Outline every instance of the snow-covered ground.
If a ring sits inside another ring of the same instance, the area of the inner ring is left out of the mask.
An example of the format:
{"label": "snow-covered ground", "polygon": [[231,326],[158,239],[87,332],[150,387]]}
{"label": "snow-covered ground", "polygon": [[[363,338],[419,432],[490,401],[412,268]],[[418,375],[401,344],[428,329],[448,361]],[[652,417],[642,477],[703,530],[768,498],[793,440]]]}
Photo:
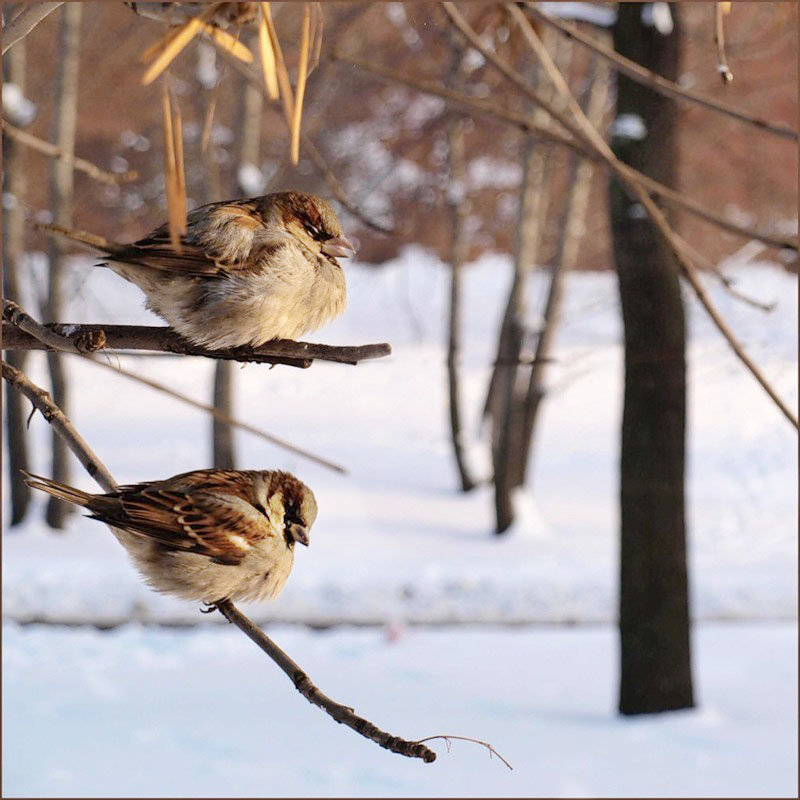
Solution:
{"label": "snow-covered ground", "polygon": [[446,732],[490,741],[515,769],[510,771],[478,745],[455,741],[449,754],[443,741],[430,743],[439,755],[433,765],[391,754],[336,723],[297,694],[286,677],[234,628],[168,630],[130,625],[109,632],[7,623],[4,629],[3,796],[90,797],[475,796],[646,796],[797,797],[797,637],[793,623],[703,623],[694,632],[694,660],[700,706],[696,710],[623,719],[615,714],[616,638],[610,627],[566,629],[413,629],[391,643],[380,629],[312,631],[298,627],[271,627],[269,633],[305,667],[321,689],[394,734],[416,739]]}
{"label": "snow-covered ground", "polygon": [[[527,488],[518,498],[518,521],[507,537],[494,537],[491,490],[459,494],[448,434],[444,347],[448,273],[423,253],[411,250],[382,271],[348,267],[350,304],[345,317],[313,338],[335,344],[391,341],[392,357],[354,367],[317,363],[306,371],[250,365],[237,372],[237,412],[248,421],[348,467],[343,477],[245,434],[236,434],[241,467],[290,469],[313,487],[321,506],[309,550],[298,553],[293,573],[279,601],[245,610],[261,623],[374,624],[375,628],[318,630],[271,624],[270,632],[326,692],[395,734],[415,738],[444,732],[489,740],[515,765],[512,773],[474,744],[457,743],[430,766],[384,752],[310,707],[254,645],[215,615],[202,616],[196,606],[156,595],[143,586],[105,527],[76,515],[64,535],[52,535],[41,523],[42,498],[23,527],[3,533],[4,794],[29,796],[510,795],[797,795],[797,435],[738,362],[689,296],[690,360],[688,500],[690,579],[698,710],[624,721],[616,716],[617,453],[622,391],[621,333],[613,274],[571,275]],[[202,413],[74,358],[71,418],[120,482],[145,480],[209,465],[209,422]],[[730,267],[740,289],[779,306],[769,315],[740,304],[709,279],[708,289],[751,353],[792,408],[797,408],[797,280],[776,267]],[[465,273],[463,407],[470,462],[479,477],[489,472],[479,417],[509,275],[508,259],[488,256]],[[80,262],[68,321],[146,322],[137,290]],[[200,359],[120,357],[120,363],[202,400],[210,398],[213,365]],[[35,470],[47,471],[48,425],[37,415],[31,425]],[[19,624],[38,621],[120,626],[112,631]],[[46,386],[44,358],[38,353],[29,360],[30,376]],[[74,484],[94,490],[91,480],[76,466]],[[143,621],[198,626],[190,629],[143,626]],[[532,295],[541,300],[545,282],[536,280]],[[536,623],[589,623],[561,629]]]}
{"label": "snow-covered ground", "polygon": [[[249,609],[259,621],[379,623],[388,619],[416,622],[603,622],[615,619],[617,559],[617,474],[622,358],[614,274],[571,275],[549,378],[552,389],[542,409],[528,489],[518,497],[519,521],[509,536],[493,537],[492,491],[486,486],[466,496],[458,491],[448,431],[444,349],[448,273],[422,253],[412,250],[396,264],[379,271],[348,267],[350,298],[346,315],[315,338],[332,343],[392,342],[392,357],[352,367],[318,362],[308,370],[250,365],[237,372],[236,412],[251,422],[348,467],[349,475],[341,476],[243,433],[236,436],[243,468],[288,468],[312,486],[321,507],[309,550],[298,553],[290,581],[278,602]],[[730,351],[691,298],[688,506],[692,609],[696,619],[794,619],[797,609],[797,439],[794,431]],[[4,535],[3,611],[9,619],[116,624],[130,620],[198,623],[204,619],[191,604],[156,595],[143,586],[105,527],[75,514],[67,534],[55,537],[41,522],[43,501],[40,497],[24,529]],[[71,415],[80,431],[120,482],[129,483],[209,466],[209,423],[204,414],[91,364],[71,359],[74,387]],[[729,269],[741,289],[779,306],[769,315],[742,304],[709,281],[709,290],[755,359],[793,408],[797,403],[797,279],[774,267]],[[485,437],[479,438],[479,417],[509,276],[507,258],[487,258],[466,272],[463,369],[465,429],[473,468],[480,477],[488,474]],[[107,271],[78,264],[70,321],[146,321],[139,292]],[[214,365],[202,359],[121,357],[120,363],[204,401],[209,399]],[[31,421],[35,470],[46,471],[50,430],[38,415]],[[34,379],[47,385],[44,356],[35,354],[28,369]],[[77,464],[74,479],[79,487],[96,488]],[[545,282],[536,281],[533,293],[541,297]]]}

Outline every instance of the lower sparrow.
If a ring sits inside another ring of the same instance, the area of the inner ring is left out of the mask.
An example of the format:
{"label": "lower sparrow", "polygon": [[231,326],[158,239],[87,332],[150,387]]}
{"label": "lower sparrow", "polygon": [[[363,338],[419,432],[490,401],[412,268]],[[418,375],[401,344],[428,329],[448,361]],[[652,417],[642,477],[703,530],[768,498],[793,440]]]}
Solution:
{"label": "lower sparrow", "polygon": [[188,214],[186,233],[181,237],[178,251],[172,247],[167,223],[161,226],[146,237],[132,244],[116,244],[90,234],[53,225],[40,225],[44,229],[99,249],[108,260],[102,264],[136,285],[146,294],[147,306],[190,342],[212,349],[260,345],[272,339],[294,339],[316,329],[342,313],[346,304],[346,280],[337,259],[354,253],[331,206],[319,197],[299,192],[282,192],[246,200],[219,202],[201,206]]}
{"label": "lower sparrow", "polygon": [[281,591],[292,569],[295,542],[309,545],[309,530],[317,517],[317,504],[311,489],[289,473],[277,471],[196,470],[162,480],[120,487],[106,494],[91,494],[45,478],[25,473],[27,485],[89,510],[89,517],[108,524],[148,584],[158,591],[213,605],[225,599],[251,601],[275,598]]}

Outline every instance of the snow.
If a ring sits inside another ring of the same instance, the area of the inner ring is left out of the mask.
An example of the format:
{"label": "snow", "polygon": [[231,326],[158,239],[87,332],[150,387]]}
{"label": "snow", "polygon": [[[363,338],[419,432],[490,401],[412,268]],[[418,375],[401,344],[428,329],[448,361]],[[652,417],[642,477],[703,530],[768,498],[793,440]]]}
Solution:
{"label": "snow", "polygon": [[615,24],[617,17],[616,9],[607,4],[600,5],[596,3],[549,1],[537,3],[537,9],[548,15],[568,20],[589,22],[600,27],[610,27]]}
{"label": "snow", "polygon": [[131,625],[109,632],[7,623],[3,631],[3,796],[89,797],[410,796],[434,797],[577,796],[646,797],[650,796],[797,797],[797,636],[794,624],[703,624],[694,631],[694,663],[700,706],[694,710],[622,719],[615,713],[617,637],[610,627],[569,629],[411,629],[390,638],[384,629],[317,631],[272,625],[267,632],[302,665],[322,690],[395,735],[416,739],[445,732],[489,741],[515,768],[510,771],[476,744],[432,742],[438,760],[430,765],[389,753],[332,720],[297,694],[287,679],[250,641],[233,628],[161,629]]}
{"label": "snow", "polygon": [[265,182],[263,174],[260,168],[256,165],[252,163],[244,163],[239,167],[237,175],[238,184],[246,196],[256,195],[264,190],[265,186]]}
{"label": "snow", "polygon": [[648,27],[654,27],[661,34],[667,36],[674,30],[674,23],[669,5],[667,2],[644,3],[641,13],[641,20],[642,24]]}
{"label": "snow", "polygon": [[[348,468],[344,477],[243,433],[236,436],[242,468],[288,468],[314,488],[321,509],[309,549],[298,554],[287,588],[277,602],[247,609],[258,621],[377,624],[390,620],[419,623],[608,623],[616,616],[618,435],[621,411],[622,350],[614,274],[569,275],[563,317],[547,378],[551,393],[543,406],[528,488],[517,497],[518,521],[508,537],[493,536],[492,490],[486,485],[466,495],[458,491],[448,431],[444,347],[448,276],[442,266],[413,247],[383,270],[348,266],[349,308],[343,318],[311,338],[335,344],[391,341],[393,356],[354,367],[318,362],[309,370],[251,365],[237,370],[235,410],[247,421]],[[797,612],[797,440],[789,425],[734,357],[694,300],[688,296],[690,335],[688,506],[692,613],[696,619],[794,619]],[[41,520],[45,499],[37,496],[29,522],[4,536],[3,609],[9,619],[114,625],[133,620],[195,625],[204,620],[194,605],[153,593],[143,585],[104,526],[75,514],[65,535],[53,536]],[[208,421],[203,414],[83,361],[70,361],[76,384],[92,388],[75,395],[71,414],[75,424],[120,482],[137,482],[209,465]],[[729,264],[725,269],[739,290],[779,306],[769,315],[736,301],[710,278],[706,288],[790,407],[797,405],[796,278],[767,264],[739,269]],[[489,475],[486,433],[479,419],[510,271],[508,259],[494,255],[464,270],[463,432],[470,464],[479,479]],[[69,321],[148,322],[137,290],[109,273],[77,261]],[[209,398],[214,365],[199,359],[120,356],[119,363],[205,402]],[[38,414],[31,422],[35,471],[46,472],[49,428]],[[26,368],[35,381],[47,385],[44,356],[33,353]],[[537,275],[529,300],[541,302],[546,283]],[[73,479],[80,488],[97,488],[81,468]],[[35,282],[43,286],[39,262],[32,265]]]}
{"label": "snow", "polygon": [[[631,719],[616,716],[617,453],[622,395],[621,331],[614,274],[570,274],[527,488],[516,495],[517,521],[507,537],[492,535],[492,496],[486,485],[467,495],[458,492],[448,433],[444,343],[449,279],[447,269],[416,247],[383,269],[348,266],[349,308],[343,318],[311,338],[335,345],[391,341],[392,357],[354,367],[316,362],[309,370],[251,365],[237,370],[235,411],[248,421],[349,468],[343,477],[247,435],[236,435],[241,467],[290,469],[313,487],[321,507],[308,550],[298,554],[287,588],[275,603],[245,608],[307,670],[320,688],[394,734],[416,738],[446,732],[488,740],[515,765],[512,773],[476,745],[433,743],[440,759],[428,766],[385,752],[311,707],[256,647],[217,615],[203,616],[194,605],[154,594],[141,582],[104,526],[75,514],[60,536],[44,528],[40,496],[24,526],[3,534],[3,793],[7,796],[664,796],[797,796],[797,436],[734,357],[691,295],[686,295],[689,332],[688,540],[698,710]],[[83,361],[72,359],[72,420],[121,483],[208,466],[209,423],[203,414]],[[768,315],[735,300],[711,277],[705,281],[711,297],[790,407],[797,407],[797,279],[745,247],[721,266],[739,290],[778,306]],[[481,429],[480,412],[511,270],[507,257],[487,256],[464,270],[463,433],[471,466],[479,479],[488,476],[487,431]],[[83,258],[70,261],[69,322],[153,323],[137,290]],[[214,364],[191,358],[111,356],[118,363],[207,402]],[[31,422],[33,471],[46,472],[50,429],[38,414]],[[28,262],[23,306],[35,312],[45,276],[42,257]],[[528,293],[533,327],[547,286],[538,272]],[[45,357],[32,353],[25,370],[46,387]],[[93,482],[77,467],[73,483],[94,490]],[[288,623],[337,627],[321,632]]]}
{"label": "snow", "polygon": [[2,87],[2,106],[3,112],[14,125],[24,127],[30,124],[36,117],[38,110],[37,104],[26,97],[18,84],[11,82],[3,82]]}
{"label": "snow", "polygon": [[620,138],[629,139],[639,141],[644,139],[647,135],[647,130],[645,122],[639,115],[635,114],[626,113],[618,116],[612,123],[610,131],[612,136]]}

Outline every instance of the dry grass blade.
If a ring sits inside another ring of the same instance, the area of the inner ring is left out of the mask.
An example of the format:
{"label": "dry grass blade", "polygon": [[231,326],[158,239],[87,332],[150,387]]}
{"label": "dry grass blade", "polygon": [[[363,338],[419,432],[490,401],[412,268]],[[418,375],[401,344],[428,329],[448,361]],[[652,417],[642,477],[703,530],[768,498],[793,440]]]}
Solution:
{"label": "dry grass blade", "polygon": [[214,116],[218,97],[219,87],[219,82],[214,88],[213,93],[209,101],[205,112],[202,132],[200,141],[202,154],[206,154],[210,142],[213,125]]}
{"label": "dry grass blade", "polygon": [[292,164],[297,165],[299,161],[300,137],[303,103],[308,72],[308,64],[310,48],[311,22],[311,14],[309,4],[304,4],[296,92],[291,128],[291,143],[290,156]]}
{"label": "dry grass blade", "polygon": [[202,21],[196,17],[188,21],[169,42],[148,69],[142,79],[142,86],[149,85],[164,72],[164,71],[188,44],[200,31],[202,27]]}
{"label": "dry grass blade", "polygon": [[164,83],[162,100],[165,147],[164,151],[165,163],[165,187],[171,245],[176,251],[181,252],[180,236],[185,230],[185,196],[181,199],[181,181],[177,164],[175,141],[173,126],[171,104],[168,88]]}
{"label": "dry grass blade", "polygon": [[174,117],[175,156],[177,179],[177,200],[179,209],[180,225],[180,233],[186,233],[186,216],[187,212],[186,197],[185,165],[184,163],[182,118],[180,108],[177,104]]}
{"label": "dry grass blade", "polygon": [[262,17],[259,23],[258,29],[259,33],[259,45],[262,70],[267,91],[268,98],[272,101],[279,99],[279,92],[275,53],[273,49],[265,16],[262,12]]}
{"label": "dry grass blade", "polygon": [[203,34],[209,37],[216,46],[228,52],[235,57],[246,63],[251,63],[255,60],[252,52],[241,42],[233,36],[217,26],[201,20],[200,25]]}
{"label": "dry grass blade", "polygon": [[276,69],[282,103],[287,124],[291,127],[294,111],[293,112],[294,101],[288,72],[272,17],[269,2],[260,3],[261,11],[266,24],[276,63]]}
{"label": "dry grass blade", "polygon": [[312,31],[308,72],[309,77],[319,63],[321,51],[322,39],[324,27],[324,14],[321,2],[314,2],[312,5]]}
{"label": "dry grass blade", "polygon": [[723,18],[724,14],[730,11],[730,3],[720,2],[720,0],[715,0],[714,6],[715,24],[715,29],[714,40],[717,50],[717,56],[718,62],[717,69],[724,84],[730,83],[733,79],[733,75],[727,63],[725,51],[724,25]]}

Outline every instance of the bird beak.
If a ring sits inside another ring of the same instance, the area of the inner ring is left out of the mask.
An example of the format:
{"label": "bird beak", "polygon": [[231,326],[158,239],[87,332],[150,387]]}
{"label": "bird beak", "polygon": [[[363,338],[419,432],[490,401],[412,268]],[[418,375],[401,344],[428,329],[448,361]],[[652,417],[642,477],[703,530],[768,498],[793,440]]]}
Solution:
{"label": "bird beak", "polygon": [[309,543],[309,537],[308,530],[301,525],[295,524],[290,525],[290,532],[294,541],[308,547]]}
{"label": "bird beak", "polygon": [[323,243],[321,250],[327,255],[334,257],[348,257],[355,253],[355,248],[345,237],[341,236],[330,239]]}

